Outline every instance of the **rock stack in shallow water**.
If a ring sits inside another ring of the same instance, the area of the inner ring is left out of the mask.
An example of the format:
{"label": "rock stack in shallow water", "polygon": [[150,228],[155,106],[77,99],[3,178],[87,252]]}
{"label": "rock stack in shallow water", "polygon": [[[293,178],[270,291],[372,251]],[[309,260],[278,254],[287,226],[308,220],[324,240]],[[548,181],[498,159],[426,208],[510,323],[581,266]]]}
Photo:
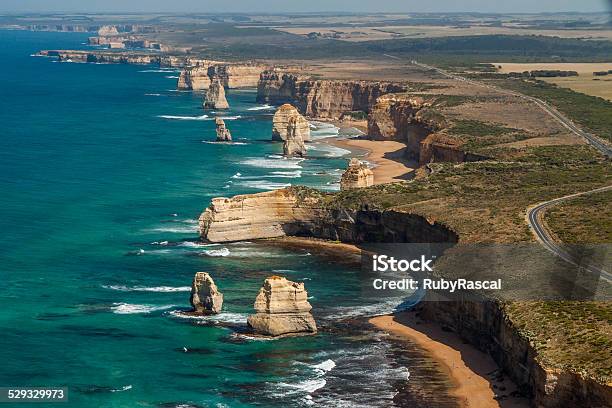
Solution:
{"label": "rock stack in shallow water", "polygon": [[273,276],[266,279],[255,301],[254,306],[256,313],[249,316],[247,322],[249,327],[257,334],[269,336],[312,334],[317,332],[316,322],[310,312],[312,308],[307,299],[307,294],[303,283],[296,283],[279,276]]}
{"label": "rock stack in shallow water", "polygon": [[303,141],[310,141],[310,126],[308,122],[298,111],[295,107],[289,104],[284,104],[279,107],[274,115],[273,119],[272,140],[279,141],[283,141],[287,139],[288,129],[290,125],[290,120],[295,118],[295,124],[293,125],[295,129],[295,133],[300,136]]}
{"label": "rock stack in shallow water", "polygon": [[306,155],[306,149],[304,141],[298,128],[298,122],[295,117],[291,117],[288,122],[286,138],[283,143],[283,154],[288,157],[297,156],[302,157]]}
{"label": "rock stack in shallow water", "polygon": [[218,289],[210,275],[205,272],[197,272],[193,278],[190,302],[196,314],[217,314],[221,312],[223,301],[223,294]]}
{"label": "rock stack in shallow water", "polygon": [[369,169],[366,164],[353,157],[349,163],[347,170],[342,175],[340,183],[341,190],[345,190],[353,188],[360,188],[372,186],[374,177],[372,170]]}
{"label": "rock stack in shallow water", "polygon": [[226,99],[225,94],[224,88],[219,79],[213,79],[206,93],[203,105],[204,109],[228,109],[229,105]]}
{"label": "rock stack in shallow water", "polygon": [[216,118],[215,120],[216,128],[216,141],[223,142],[227,142],[232,141],[232,139],[231,134],[229,130],[226,126],[224,120],[220,118]]}

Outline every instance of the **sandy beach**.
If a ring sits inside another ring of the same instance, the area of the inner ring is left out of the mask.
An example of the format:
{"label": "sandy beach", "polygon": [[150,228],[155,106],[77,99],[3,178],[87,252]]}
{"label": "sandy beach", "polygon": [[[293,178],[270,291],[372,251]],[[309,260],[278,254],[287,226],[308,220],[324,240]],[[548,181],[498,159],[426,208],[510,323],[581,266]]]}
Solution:
{"label": "sandy beach", "polygon": [[368,320],[375,326],[382,330],[413,342],[427,352],[447,370],[450,377],[456,386],[453,392],[464,408],[525,408],[529,406],[527,399],[510,396],[516,387],[507,377],[498,375],[498,366],[489,355],[462,341],[455,333],[444,331],[436,324],[419,321],[414,312],[403,312],[395,315],[380,316]]}
{"label": "sandy beach", "polygon": [[377,141],[355,138],[350,139],[338,139],[330,140],[330,143],[336,146],[350,150],[360,149],[367,152],[364,159],[373,164],[374,180],[374,184],[381,184],[407,180],[413,177],[417,164],[406,159],[404,155],[406,147],[403,143],[396,141]]}

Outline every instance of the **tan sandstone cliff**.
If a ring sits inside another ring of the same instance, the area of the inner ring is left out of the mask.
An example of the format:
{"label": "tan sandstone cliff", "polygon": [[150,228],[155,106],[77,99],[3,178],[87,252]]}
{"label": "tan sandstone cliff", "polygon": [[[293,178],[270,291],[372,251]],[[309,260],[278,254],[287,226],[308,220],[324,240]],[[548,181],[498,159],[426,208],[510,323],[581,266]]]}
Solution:
{"label": "tan sandstone cliff", "polygon": [[227,127],[223,119],[219,118],[215,118],[216,130],[216,141],[221,142],[228,142],[232,141],[232,138],[231,133]]}
{"label": "tan sandstone cliff", "polygon": [[310,126],[308,122],[299,112],[295,107],[290,104],[284,104],[278,108],[273,117],[272,134],[272,140],[279,141],[283,141],[287,139],[287,132],[289,125],[291,119],[295,119],[295,130],[303,141],[310,141]]}
{"label": "tan sandstone cliff", "polygon": [[401,94],[390,94],[379,97],[368,115],[368,135],[375,140],[396,140],[405,143],[407,147],[406,151],[409,156],[417,161],[422,165],[432,162],[462,162],[469,158],[463,149],[463,141],[457,137],[446,133],[449,125],[445,117],[432,106],[436,98],[417,96],[403,93]]}
{"label": "tan sandstone cliff", "polygon": [[191,295],[190,302],[194,310],[194,313],[201,314],[217,314],[221,312],[223,301],[223,294],[218,289],[211,276],[205,272],[197,272],[194,277],[192,284]]}
{"label": "tan sandstone cliff", "polygon": [[306,148],[302,137],[301,132],[298,127],[298,119],[294,117],[291,117],[287,125],[286,138],[283,143],[283,155],[287,157],[291,157],[296,156],[302,157],[306,155]]}
{"label": "tan sandstone cliff", "polygon": [[364,163],[355,158],[352,158],[349,163],[347,170],[341,175],[340,186],[342,191],[354,188],[362,188],[371,186],[374,182],[374,174],[370,168]]}
{"label": "tan sandstone cliff", "polygon": [[307,293],[303,284],[290,281],[283,277],[271,276],[265,280],[254,303],[255,314],[249,316],[247,322],[249,327],[257,334],[271,336],[277,336],[303,334],[313,334],[317,332],[317,327],[311,312],[312,307],[307,299]]}
{"label": "tan sandstone cliff", "polygon": [[200,234],[206,241],[215,242],[228,242],[249,239],[270,238],[284,236],[288,230],[299,229],[301,225],[311,223],[316,216],[316,200],[307,198],[301,201],[293,191],[287,189],[283,189],[258,194],[240,195],[229,198],[214,198],[209,206],[202,214],[199,219]]}
{"label": "tan sandstone cliff", "polygon": [[199,60],[195,66],[190,66],[183,69],[180,74],[177,85],[178,89],[195,90],[203,90],[208,89],[212,78],[218,78],[223,86],[231,89],[245,87],[253,87],[257,86],[261,72],[268,67],[249,63],[241,63],[231,64],[218,61],[208,60]]}
{"label": "tan sandstone cliff", "polygon": [[224,88],[219,79],[216,78],[212,80],[204,98],[203,105],[203,109],[229,109],[229,105],[225,96],[225,92]]}
{"label": "tan sandstone cliff", "polygon": [[388,93],[405,91],[408,87],[402,84],[387,82],[357,81],[323,80],[317,80],[294,73],[285,72],[277,70],[262,71],[258,85],[257,101],[276,104],[287,103],[294,104],[302,114],[312,117],[325,118],[339,118],[349,112],[359,111],[367,113],[378,97]]}

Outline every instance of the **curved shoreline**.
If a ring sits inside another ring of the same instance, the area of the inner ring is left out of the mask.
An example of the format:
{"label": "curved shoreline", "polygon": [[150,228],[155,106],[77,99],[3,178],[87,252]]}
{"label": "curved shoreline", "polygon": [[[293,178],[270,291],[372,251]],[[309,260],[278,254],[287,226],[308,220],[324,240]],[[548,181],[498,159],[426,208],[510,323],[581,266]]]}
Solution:
{"label": "curved shoreline", "polygon": [[[455,333],[444,331],[438,324],[419,321],[414,312],[401,312],[396,314],[380,316],[369,319],[369,323],[386,332],[407,340],[411,341],[424,350],[436,361],[442,365],[455,385],[451,393],[460,402],[460,406],[464,408],[529,408],[529,401],[525,398],[508,396],[515,391],[516,387],[507,376],[503,377],[498,377],[499,368],[489,355],[478,350],[473,346],[463,341]],[[509,397],[499,398],[502,394]]]}
{"label": "curved shoreline", "polygon": [[[444,331],[438,323],[420,322],[413,312],[401,312],[397,314],[378,316],[367,321],[380,330],[412,342],[427,353],[444,368],[455,387],[451,393],[459,401],[461,408],[526,408],[530,405],[526,398],[507,396],[516,390],[516,385],[506,376],[500,381],[495,381],[500,368],[490,356],[462,340],[457,334]],[[414,176],[415,169],[407,166],[408,162],[403,155],[405,147],[404,143],[393,141],[377,141],[362,139],[341,139],[336,138],[325,141],[335,146],[351,150],[357,149],[366,151],[364,159],[377,165],[373,168],[375,184],[380,184],[405,180]],[[302,238],[286,237],[279,241],[295,245],[318,246],[326,255],[333,251],[345,257],[344,251],[354,252],[359,250],[357,246]],[[500,398],[495,391],[507,397]]]}

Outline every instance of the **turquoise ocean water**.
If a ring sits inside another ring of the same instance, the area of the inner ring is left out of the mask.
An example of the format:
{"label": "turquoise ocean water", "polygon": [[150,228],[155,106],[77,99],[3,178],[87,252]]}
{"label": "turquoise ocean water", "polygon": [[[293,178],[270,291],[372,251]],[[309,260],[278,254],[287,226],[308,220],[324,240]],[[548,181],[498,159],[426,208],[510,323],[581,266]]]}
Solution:
{"label": "turquoise ocean water", "polygon": [[[203,117],[200,94],[175,91],[177,71],[140,66],[57,63],[53,59],[30,56],[40,49],[84,48],[85,34],[0,31],[0,136],[0,229],[0,386],[64,386],[69,388],[69,402],[53,406],[101,407],[391,406],[395,403],[407,406],[452,406],[434,366],[408,343],[400,343],[359,323],[367,316],[393,307],[360,298],[357,271],[303,251],[291,251],[255,243],[205,246],[197,243],[196,219],[212,197],[256,192],[291,184],[303,184],[334,191],[348,152],[319,143],[310,144],[309,160],[282,160],[280,144],[269,143],[273,108],[255,103],[255,90],[229,90],[230,111],[222,113],[236,143],[225,145],[214,143],[214,112]],[[321,332],[317,336],[267,341],[249,339],[239,334],[264,277],[275,273],[306,284]],[[185,319],[175,313],[188,308],[190,282],[196,271],[209,271],[225,295],[224,313],[211,319]],[[318,138],[335,134],[329,125],[314,132]]]}

